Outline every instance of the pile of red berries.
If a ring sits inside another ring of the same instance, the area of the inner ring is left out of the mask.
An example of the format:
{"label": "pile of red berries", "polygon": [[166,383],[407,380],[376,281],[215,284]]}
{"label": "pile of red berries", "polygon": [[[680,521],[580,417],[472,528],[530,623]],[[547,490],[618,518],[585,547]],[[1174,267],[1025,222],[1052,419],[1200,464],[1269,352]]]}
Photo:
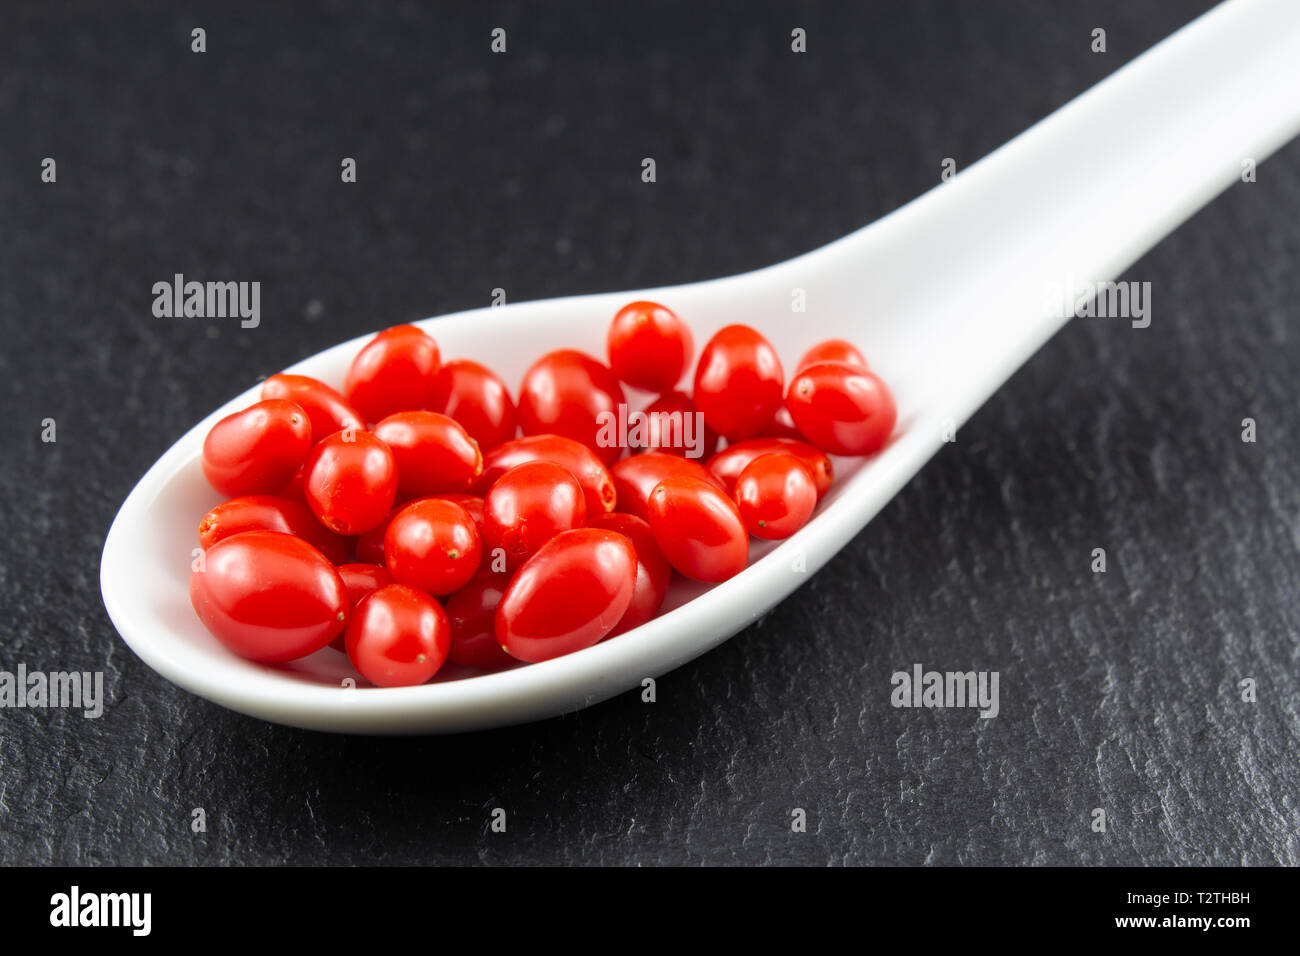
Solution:
{"label": "pile of red berries", "polygon": [[[471,359],[443,363],[435,339],[410,324],[384,330],[353,360],[341,392],[305,375],[277,374],[264,381],[259,402],[216,423],[205,439],[202,459],[206,479],[228,499],[203,517],[190,591],[193,607],[208,630],[237,654],[262,663],[287,662],[330,645],[346,653],[362,678],[381,686],[421,684],[447,661],[485,670],[564,655],[640,625],[658,614],[674,572],[708,583],[725,580],[746,567],[749,537],[785,539],[806,523],[833,480],[831,456],[870,455],[885,446],[896,424],[895,400],[853,344],[825,341],[805,353],[787,387],[776,351],[760,333],[744,325],[728,325],[710,339],[699,357],[690,394],[676,390],[693,361],[693,335],[677,314],[653,302],[635,302],[618,311],[608,332],[608,366],[577,350],[559,350],[540,357],[525,374],[516,404],[499,376]],[[629,416],[623,384],[661,394],[636,416]],[[636,445],[613,423],[636,417]]]}

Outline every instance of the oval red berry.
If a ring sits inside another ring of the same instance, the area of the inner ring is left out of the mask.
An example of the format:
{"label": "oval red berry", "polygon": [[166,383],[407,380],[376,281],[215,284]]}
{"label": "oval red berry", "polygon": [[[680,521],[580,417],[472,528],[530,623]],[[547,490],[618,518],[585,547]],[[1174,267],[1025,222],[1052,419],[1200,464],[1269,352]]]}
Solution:
{"label": "oval red berry", "polygon": [[634,592],[637,560],[633,545],[622,534],[595,528],[582,528],[561,533],[546,544],[522,566],[511,581],[497,609],[495,627],[498,642],[510,657],[532,662],[548,660],[596,644],[618,624],[629,606]]}

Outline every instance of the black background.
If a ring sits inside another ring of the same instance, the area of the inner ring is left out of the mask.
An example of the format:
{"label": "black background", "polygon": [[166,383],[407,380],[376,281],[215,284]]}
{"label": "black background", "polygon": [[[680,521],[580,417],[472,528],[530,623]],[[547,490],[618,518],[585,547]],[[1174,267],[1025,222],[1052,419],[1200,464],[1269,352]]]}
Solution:
{"label": "black background", "polygon": [[[97,565],[106,528],[136,479],[194,421],[259,378],[340,340],[393,323],[484,304],[497,285],[515,300],[697,280],[770,264],[842,236],[935,185],[945,156],[968,165],[1208,7],[1204,2],[807,4],[7,4],[0,16],[0,429],[0,669],[103,670],[110,704],[100,721],[57,710],[0,712],[0,861],[11,863],[1107,863],[1300,863],[1297,443],[1300,145],[1290,145],[1134,266],[1126,278],[1153,283],[1152,326],[1078,318],[1004,388],[862,534],[804,588],[730,643],[662,679],[654,706],[631,694],[564,718],[495,732],[430,739],[344,738],[278,727],[229,712],[175,688],[139,662],[114,633],[100,602]],[[916,662],[944,670],[1000,671],[1001,715],[891,709],[889,675]],[[261,281],[263,325],[153,318],[151,285],[174,275]],[[492,807],[509,811],[507,834],[487,832]],[[343,156],[357,158],[358,183],[339,182]],[[1259,703],[1241,702],[1237,682],[1257,679]],[[508,53],[489,52],[494,26],[508,29]],[[640,182],[643,156],[657,158],[658,183]],[[189,52],[192,27],[207,29],[207,53]],[[791,808],[807,809],[808,833],[791,833]],[[58,183],[39,182],[45,156],[58,160]],[[808,30],[808,53],[790,52],[794,26]],[[1094,547],[1107,548],[1108,573],[1090,573]],[[1241,442],[1242,418],[1258,420],[1258,443]],[[1108,53],[1088,49],[1095,26],[1107,29]],[[57,419],[57,443],[39,441],[43,418]],[[194,807],[206,809],[208,833],[190,833]],[[1094,807],[1107,809],[1108,833],[1090,830]]]}

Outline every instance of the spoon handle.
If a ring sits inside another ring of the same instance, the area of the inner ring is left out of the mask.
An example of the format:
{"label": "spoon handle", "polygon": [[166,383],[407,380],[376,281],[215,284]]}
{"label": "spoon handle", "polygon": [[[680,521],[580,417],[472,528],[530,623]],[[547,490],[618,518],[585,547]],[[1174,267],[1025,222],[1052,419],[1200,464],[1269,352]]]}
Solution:
{"label": "spoon handle", "polygon": [[[870,307],[910,317],[906,334],[933,339],[933,376],[953,375],[969,388],[962,418],[972,412],[1073,314],[1067,307],[1091,284],[1113,280],[1170,232],[1230,185],[1256,189],[1246,172],[1300,132],[1300,3],[1295,0],[1227,0],[1158,44],[996,151],[887,217],[789,265],[819,268],[822,294],[843,310],[863,301],[863,282],[871,283]],[[954,300],[964,304],[954,322]]]}

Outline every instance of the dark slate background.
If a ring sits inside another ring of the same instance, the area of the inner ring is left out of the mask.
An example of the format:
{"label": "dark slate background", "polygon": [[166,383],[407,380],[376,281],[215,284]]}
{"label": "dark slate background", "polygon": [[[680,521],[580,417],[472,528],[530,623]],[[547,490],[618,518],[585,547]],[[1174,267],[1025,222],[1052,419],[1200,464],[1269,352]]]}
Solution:
{"label": "dark slate background", "polygon": [[[1127,278],[1153,283],[1153,325],[1078,319],[1021,371],[865,532],[802,590],[732,642],[661,680],[655,706],[631,694],[567,717],[491,733],[431,739],[349,739],[274,726],[228,712],[171,686],[133,657],[109,624],[97,589],[100,546],[120,501],[157,456],[206,412],[257,379],[337,341],[384,325],[484,304],[497,285],[514,300],[696,280],[758,267],[816,247],[880,216],[934,185],[944,156],[968,165],[1209,6],[1208,2],[981,3],[749,4],[198,5],[8,4],[0,15],[0,429],[0,668],[104,670],[111,706],[98,722],[60,711],[0,711],[0,862],[31,863],[1209,864],[1300,864],[1297,449],[1300,144],[1285,149],[1133,267]],[[154,319],[150,286],[174,274],[262,281],[262,328]],[[1001,671],[1001,716],[891,709],[889,675],[912,665]],[[339,183],[341,157],[358,158],[359,183]],[[508,54],[488,52],[492,27],[508,28]],[[486,832],[490,810],[508,809],[508,833]],[[640,183],[640,158],[657,157],[658,184]],[[790,53],[791,27],[808,29],[809,53]],[[1108,53],[1089,52],[1092,27],[1108,29]],[[58,184],[39,183],[44,156],[57,158]],[[189,52],[193,26],[208,30],[208,53]],[[1092,548],[1108,549],[1108,573],[1090,573]],[[791,808],[807,809],[808,833],[790,833]],[[39,442],[42,418],[58,420],[57,444]],[[1241,702],[1237,682],[1257,680],[1259,703]],[[190,833],[193,807],[207,810],[208,833]],[[1242,418],[1258,420],[1258,443],[1240,441]],[[1094,807],[1108,810],[1108,833],[1090,831]]]}

